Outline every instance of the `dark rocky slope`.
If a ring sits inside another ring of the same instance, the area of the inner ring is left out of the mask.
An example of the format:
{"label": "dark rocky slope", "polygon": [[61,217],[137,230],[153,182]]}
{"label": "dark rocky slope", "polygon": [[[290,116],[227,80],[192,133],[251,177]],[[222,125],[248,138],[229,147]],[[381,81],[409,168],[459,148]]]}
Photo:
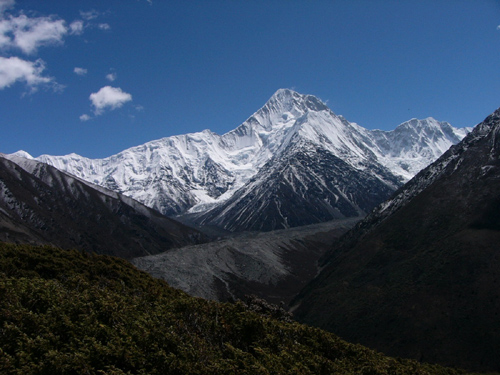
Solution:
{"label": "dark rocky slope", "polygon": [[[239,190],[227,201],[197,218],[195,222],[200,225],[214,225],[230,231],[267,231],[325,222],[332,220],[363,216],[377,205],[389,197],[394,191],[394,187],[401,182],[387,170],[375,163],[370,164],[369,171],[358,170],[332,153],[310,142],[298,141],[277,157],[272,159],[243,187]],[[374,176],[375,173],[386,178],[382,180]]]}
{"label": "dark rocky slope", "polygon": [[170,250],[161,254],[132,259],[133,264],[154,276],[165,280],[172,286],[180,289],[194,296],[221,301],[244,299],[246,295],[255,295],[272,303],[289,302],[318,272],[318,260],[334,241],[362,218],[352,218],[313,225],[268,232],[247,232],[204,244],[188,246]]}
{"label": "dark rocky slope", "polygon": [[164,216],[127,197],[87,183],[45,164],[31,160],[16,158],[20,165],[0,156],[0,240],[17,243],[48,244],[68,248],[73,248],[127,258],[159,253],[170,248],[201,242],[205,238],[199,232]]}
{"label": "dark rocky slope", "polygon": [[433,164],[421,172],[345,236],[342,244],[331,251],[325,259],[325,267],[318,277],[306,287],[295,301],[295,315],[301,321],[331,330],[347,340],[361,343],[390,355],[407,357],[477,370],[500,370],[500,275],[500,109],[480,123],[459,145],[454,146]]}

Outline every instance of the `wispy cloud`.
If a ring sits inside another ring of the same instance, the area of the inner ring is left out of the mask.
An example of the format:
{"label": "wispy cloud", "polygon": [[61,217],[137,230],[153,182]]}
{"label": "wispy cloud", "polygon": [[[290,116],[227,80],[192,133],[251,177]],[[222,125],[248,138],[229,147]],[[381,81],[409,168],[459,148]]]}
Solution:
{"label": "wispy cloud", "polygon": [[100,13],[98,11],[94,10],[89,10],[91,11],[80,11],[80,14],[83,19],[89,21],[99,17]]}
{"label": "wispy cloud", "polygon": [[113,72],[114,73],[110,73],[106,75],[106,79],[111,82],[115,81],[117,77],[117,74]]}
{"label": "wispy cloud", "polygon": [[91,94],[89,98],[94,108],[94,112],[96,116],[102,114],[106,109],[113,110],[122,107],[126,103],[132,100],[132,95],[123,91],[119,88],[108,86],[106,86],[101,88],[98,92]]}
{"label": "wispy cloud", "polygon": [[87,74],[88,70],[84,68],[79,67],[75,67],[73,71],[78,75],[82,76]]}
{"label": "wispy cloud", "polygon": [[83,21],[79,20],[76,20],[69,25],[70,33],[73,35],[80,35],[82,34],[84,29],[84,25]]}
{"label": "wispy cloud", "polygon": [[498,25],[496,29],[499,30],[500,30],[500,25]]}
{"label": "wispy cloud", "polygon": [[92,117],[87,114],[83,114],[79,117],[80,121],[85,122],[90,120],[91,118]]}
{"label": "wispy cloud", "polygon": [[98,28],[101,30],[110,30],[111,26],[107,23],[96,23],[96,19],[104,15],[105,13],[98,12],[97,10],[91,9],[93,10],[85,11],[80,11],[80,15],[81,17],[85,22],[85,23],[84,27],[89,28]]}
{"label": "wispy cloud", "polygon": [[23,60],[17,57],[8,57],[10,58],[0,57],[0,90],[4,89],[17,82],[24,82],[32,92],[36,91],[39,86],[48,86],[52,85],[55,89],[57,85],[52,77],[43,76],[43,72],[45,69],[45,64],[43,60],[39,59],[34,62]]}
{"label": "wispy cloud", "polygon": [[8,9],[14,6],[15,2],[15,0],[0,0],[0,15],[7,9]]}

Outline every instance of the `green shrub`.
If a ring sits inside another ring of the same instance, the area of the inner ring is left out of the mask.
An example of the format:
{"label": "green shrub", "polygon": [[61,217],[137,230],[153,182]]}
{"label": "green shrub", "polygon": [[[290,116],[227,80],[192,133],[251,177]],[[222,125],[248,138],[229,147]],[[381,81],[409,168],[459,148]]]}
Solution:
{"label": "green shrub", "polygon": [[153,278],[121,259],[53,248],[14,245],[0,243],[0,374],[290,374],[459,374],[464,372],[417,363],[413,361],[392,359],[360,346],[347,343],[330,333],[288,321],[280,311],[278,319],[272,317],[268,308],[255,312],[256,307],[243,303],[225,304],[194,298],[170,287],[165,282]]}

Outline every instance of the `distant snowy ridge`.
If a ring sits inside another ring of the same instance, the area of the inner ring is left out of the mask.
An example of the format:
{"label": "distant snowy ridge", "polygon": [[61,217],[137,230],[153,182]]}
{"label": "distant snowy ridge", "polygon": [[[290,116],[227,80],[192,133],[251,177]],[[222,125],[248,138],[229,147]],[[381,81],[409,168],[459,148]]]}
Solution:
{"label": "distant snowy ridge", "polygon": [[396,174],[403,176],[406,180],[410,179],[420,171],[434,161],[452,146],[460,142],[473,128],[454,128],[447,122],[440,122],[431,117],[422,120],[412,119],[400,125],[394,131],[389,131],[373,130],[372,133],[376,144],[381,153],[378,156],[380,162]]}
{"label": "distant snowy ridge", "polygon": [[[335,114],[319,99],[310,95],[303,95],[288,89],[279,89],[266,104],[235,129],[223,135],[219,135],[207,130],[200,132],[163,138],[128,149],[104,159],[88,159],[75,154],[60,156],[42,155],[36,159],[90,182],[127,195],[169,216],[183,214],[187,212],[204,212],[226,201],[242,188],[273,158],[279,160],[279,156],[300,140],[315,145],[341,159],[354,169],[367,172],[394,189],[436,159],[452,145],[460,141],[470,129],[456,129],[446,122],[439,122],[431,118],[420,120],[414,119],[402,124],[392,131],[368,130]],[[26,153],[18,152],[19,156],[30,157]]]}
{"label": "distant snowy ridge", "polygon": [[[380,222],[404,206],[410,201],[438,179],[442,177],[445,173],[451,174],[455,173],[462,162],[464,155],[468,149],[476,146],[476,144],[488,137],[492,138],[492,145],[490,153],[498,153],[494,148],[499,146],[495,143],[500,133],[500,109],[498,109],[475,127],[464,138],[461,142],[451,147],[440,157],[434,162],[425,167],[390,199],[383,203],[371,212],[370,216],[366,218],[366,221]],[[490,155],[491,164],[495,164],[498,155],[494,156]],[[484,174],[488,173],[490,166],[487,165],[483,167]]]}

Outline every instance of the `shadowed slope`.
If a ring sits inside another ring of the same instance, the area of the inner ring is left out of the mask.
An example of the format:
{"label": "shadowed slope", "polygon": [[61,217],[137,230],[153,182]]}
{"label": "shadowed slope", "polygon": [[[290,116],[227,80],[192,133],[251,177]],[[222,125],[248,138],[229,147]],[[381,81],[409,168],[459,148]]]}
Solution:
{"label": "shadowed slope", "polygon": [[0,239],[8,242],[48,244],[102,253],[128,258],[158,253],[174,247],[201,242],[204,237],[197,231],[165,217],[158,213],[127,197],[87,183],[45,164],[31,160],[16,158],[18,162],[25,165],[21,166],[0,156]]}
{"label": "shadowed slope", "polygon": [[289,302],[318,272],[318,260],[334,241],[354,225],[360,218],[354,218],[296,228],[266,232],[248,232],[209,243],[183,247],[155,255],[132,259],[133,264],[154,276],[166,280],[169,284],[194,296],[222,301],[230,299],[243,299],[245,295],[255,295],[272,303]]}
{"label": "shadowed slope", "polygon": [[342,245],[332,250],[325,259],[326,267],[295,301],[298,307],[295,313],[300,320],[335,332],[345,339],[367,345],[388,354],[407,357],[477,370],[499,370],[500,324],[500,200],[500,109],[481,123],[458,145],[453,147],[434,163],[419,174],[345,236]]}
{"label": "shadowed slope", "polygon": [[286,314],[264,304],[224,304],[193,298],[140,271],[121,259],[47,247],[17,246],[0,243],[0,369],[3,374],[171,374],[316,374],[346,374],[457,375],[463,372],[417,363],[413,361],[392,359],[358,345],[352,345],[327,332],[295,323],[288,323]]}

